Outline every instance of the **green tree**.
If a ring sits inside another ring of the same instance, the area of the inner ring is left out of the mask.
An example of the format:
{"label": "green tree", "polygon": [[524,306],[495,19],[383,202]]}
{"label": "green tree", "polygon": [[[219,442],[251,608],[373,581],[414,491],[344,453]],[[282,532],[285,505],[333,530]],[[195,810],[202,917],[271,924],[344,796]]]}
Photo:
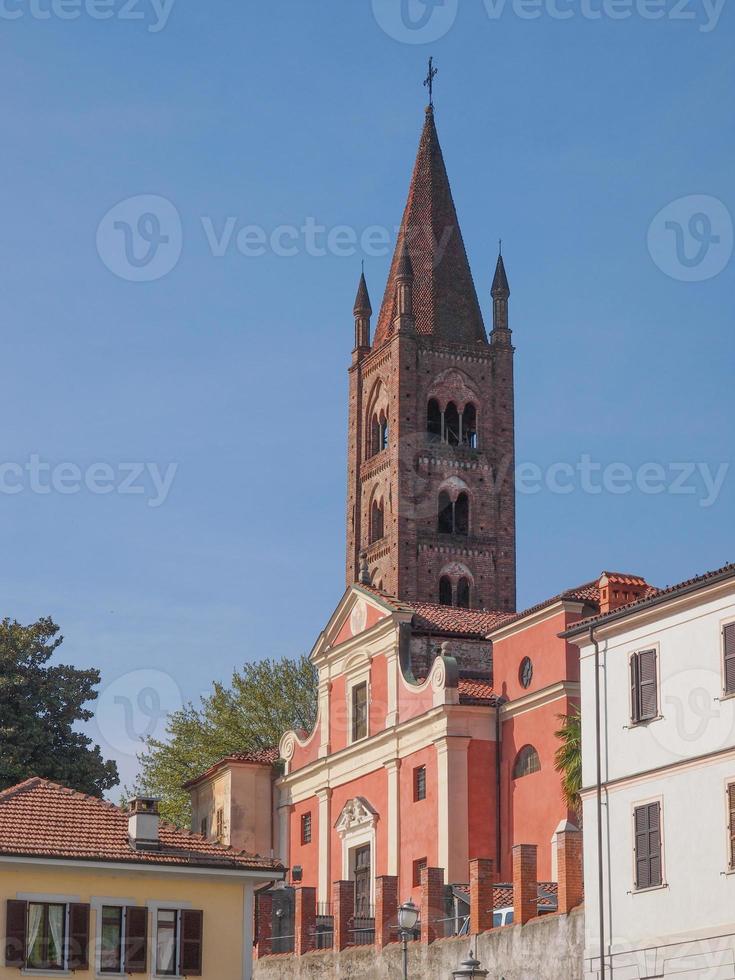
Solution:
{"label": "green tree", "polygon": [[73,726],[88,720],[94,715],[85,705],[96,698],[100,675],[96,669],[83,670],[49,662],[63,640],[58,627],[50,618],[43,618],[26,627],[7,618],[0,623],[0,790],[34,776],[47,778],[89,794],[99,796],[119,782],[116,763],[103,760],[99,747]]}
{"label": "green tree", "polygon": [[297,659],[266,660],[245,666],[234,673],[229,687],[217,682],[211,694],[201,698],[198,706],[190,703],[169,716],[164,739],[146,739],[144,752],[139,756],[140,774],[134,791],[161,797],[161,815],[180,826],[188,825],[190,818],[190,799],[181,786],[228,754],[267,749],[277,746],[283,733],[289,729],[311,731],[316,721],[317,691],[316,671],[307,656]]}
{"label": "green tree", "polygon": [[581,822],[581,804],[580,793],[582,785],[581,724],[581,716],[579,708],[575,708],[570,714],[557,716],[563,725],[554,735],[562,742],[555,754],[555,770],[562,774],[562,790],[568,807],[574,810]]}

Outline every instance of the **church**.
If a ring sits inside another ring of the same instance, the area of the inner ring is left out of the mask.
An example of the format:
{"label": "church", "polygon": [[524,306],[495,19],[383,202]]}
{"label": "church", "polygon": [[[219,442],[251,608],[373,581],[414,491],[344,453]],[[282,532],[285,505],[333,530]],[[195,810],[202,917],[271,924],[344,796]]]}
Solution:
{"label": "church", "polygon": [[537,845],[537,881],[557,881],[555,838],[577,820],[565,801],[554,763],[560,719],[579,704],[579,651],[559,635],[590,615],[609,611],[649,593],[647,582],[638,576],[606,572],[522,612],[516,612],[516,528],[514,474],[514,348],[509,307],[511,290],[502,252],[486,288],[491,319],[488,332],[465,249],[431,105],[427,109],[387,284],[375,324],[365,275],[361,276],[354,307],[354,344],[349,372],[347,504],[346,511],[346,590],[310,653],[318,675],[318,716],[313,732],[284,732],[277,753],[231,756],[190,784],[194,824],[227,844],[279,858],[290,870],[290,883],[315,890],[320,908],[329,907],[335,881],[352,888],[356,919],[373,916],[378,880],[396,879],[398,900],[415,899],[428,872],[444,885],[466,887],[473,859],[492,861],[494,882],[512,881],[512,848],[518,843]]}

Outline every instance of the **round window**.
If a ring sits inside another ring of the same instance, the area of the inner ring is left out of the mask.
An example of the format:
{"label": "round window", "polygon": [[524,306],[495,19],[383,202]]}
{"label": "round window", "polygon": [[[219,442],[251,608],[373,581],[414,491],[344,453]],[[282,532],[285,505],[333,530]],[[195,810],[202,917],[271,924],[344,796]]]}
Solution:
{"label": "round window", "polygon": [[525,657],[521,663],[519,670],[519,678],[520,682],[524,688],[528,688],[532,682],[533,674],[533,663],[529,657]]}

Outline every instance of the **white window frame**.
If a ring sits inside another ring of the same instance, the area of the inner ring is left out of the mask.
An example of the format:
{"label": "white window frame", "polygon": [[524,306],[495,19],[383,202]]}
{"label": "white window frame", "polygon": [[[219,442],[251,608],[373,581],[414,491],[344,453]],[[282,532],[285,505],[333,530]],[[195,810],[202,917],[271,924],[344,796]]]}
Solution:
{"label": "white window frame", "polygon": [[[18,892],[15,899],[31,903],[65,905],[65,922],[64,965],[62,969],[56,970],[30,968],[25,965],[20,970],[21,976],[36,976],[47,977],[72,976],[72,971],[68,968],[69,952],[69,927],[70,905],[81,903],[81,898],[77,895],[45,893],[22,893]],[[27,959],[27,947],[24,952],[24,964]]]}
{"label": "white window frame", "polygon": [[[138,902],[134,899],[118,897],[106,897],[94,896],[90,901],[90,908],[95,914],[95,930],[94,970],[96,980],[104,980],[109,977],[126,976],[124,965],[125,940],[127,924],[126,922],[127,908],[138,906]],[[119,972],[101,971],[102,918],[102,907],[116,907],[122,909],[121,948],[121,968]]]}
{"label": "white window frame", "polygon": [[[644,894],[668,888],[666,869],[665,820],[664,801],[663,794],[644,799],[637,800],[631,804],[630,811],[631,844],[630,848],[632,867],[632,886],[631,891],[632,895]],[[659,827],[661,843],[661,883],[644,888],[637,888],[636,836],[635,823],[635,811],[640,808],[654,803],[659,803]]]}
{"label": "white window frame", "polygon": [[[180,946],[181,912],[193,908],[192,903],[173,900],[171,901],[157,901],[146,903],[150,916],[152,927],[148,930],[152,940],[149,942],[150,956],[150,976],[156,980],[182,980],[180,957]],[[161,974],[157,972],[158,966],[157,959],[158,937],[158,913],[162,910],[169,910],[177,913],[177,941],[175,945],[176,969],[176,974]]]}
{"label": "white window frame", "polygon": [[[346,685],[348,730],[346,744],[350,745],[367,740],[371,737],[370,722],[371,686],[370,680],[371,674],[370,661],[358,671],[348,678]],[[353,739],[353,690],[363,683],[366,685],[366,734],[361,738]]]}
{"label": "white window frame", "polygon": [[735,618],[730,617],[720,621],[718,627],[718,642],[719,658],[721,678],[721,689],[720,700],[727,700],[735,698],[735,692],[726,692],[725,662],[725,654],[724,631],[726,627],[735,624]]}

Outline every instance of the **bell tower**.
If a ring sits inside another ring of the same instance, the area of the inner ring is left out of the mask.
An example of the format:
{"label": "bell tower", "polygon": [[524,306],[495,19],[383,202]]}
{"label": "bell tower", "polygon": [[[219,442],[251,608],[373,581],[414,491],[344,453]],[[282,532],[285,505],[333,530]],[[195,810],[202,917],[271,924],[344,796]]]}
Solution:
{"label": "bell tower", "polygon": [[457,217],[436,128],[432,104],[426,116],[388,281],[372,339],[371,324],[372,309],[363,273],[355,302],[355,346],[349,371],[349,415],[346,583],[367,582],[400,599],[500,611],[516,609],[515,535],[515,467],[513,349],[508,314],[510,290],[502,254],[498,258],[492,287],[493,329],[488,340]]}

